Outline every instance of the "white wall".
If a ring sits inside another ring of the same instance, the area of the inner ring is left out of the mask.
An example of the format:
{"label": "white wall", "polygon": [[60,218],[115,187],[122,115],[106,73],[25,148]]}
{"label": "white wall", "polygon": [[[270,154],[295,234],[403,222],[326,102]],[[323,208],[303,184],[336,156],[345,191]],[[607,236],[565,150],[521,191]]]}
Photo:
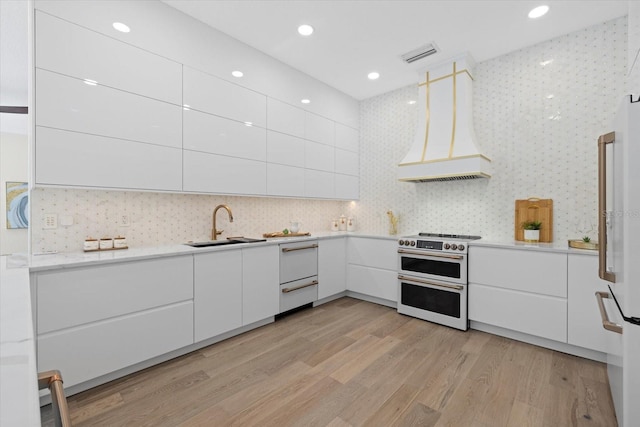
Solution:
{"label": "white wall", "polygon": [[[400,234],[410,234],[422,231],[475,234],[494,240],[512,240],[514,236],[514,200],[532,197],[551,198],[554,202],[554,241],[560,241],[588,234],[595,238],[597,215],[597,161],[596,140],[600,134],[607,132],[619,101],[626,89],[627,45],[627,19],[624,17],[477,64],[474,77],[474,122],[479,144],[483,152],[493,160],[494,175],[490,179],[425,183],[403,183],[396,180],[396,167],[409,149],[416,127],[416,106],[407,103],[417,97],[417,84],[361,102],[361,199],[353,211],[361,228],[382,232],[387,230],[386,211],[390,209],[400,216]],[[540,62],[554,60],[543,67]]]}

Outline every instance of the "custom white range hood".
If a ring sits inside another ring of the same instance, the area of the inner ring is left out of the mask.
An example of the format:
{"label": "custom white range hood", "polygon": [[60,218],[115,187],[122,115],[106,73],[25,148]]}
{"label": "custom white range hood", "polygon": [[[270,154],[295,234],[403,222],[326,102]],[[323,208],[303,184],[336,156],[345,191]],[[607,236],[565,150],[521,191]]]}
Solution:
{"label": "custom white range hood", "polygon": [[472,93],[472,73],[473,59],[467,54],[432,67],[428,70],[420,73],[418,106],[419,112],[418,127],[410,151],[398,166],[398,180],[403,181],[423,182],[486,178],[491,177],[491,160],[480,153],[475,141],[475,134],[473,126]]}

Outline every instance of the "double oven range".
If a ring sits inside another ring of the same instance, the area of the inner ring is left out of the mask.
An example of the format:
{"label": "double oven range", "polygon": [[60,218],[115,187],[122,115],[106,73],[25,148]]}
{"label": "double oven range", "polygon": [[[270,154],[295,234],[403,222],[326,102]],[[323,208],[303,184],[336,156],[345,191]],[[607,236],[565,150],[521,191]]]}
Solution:
{"label": "double oven range", "polygon": [[398,312],[404,314],[425,320],[463,330],[468,330],[467,300],[468,294],[467,268],[468,264],[468,242],[482,237],[478,236],[426,233],[422,233],[418,235],[399,238],[398,257]]}

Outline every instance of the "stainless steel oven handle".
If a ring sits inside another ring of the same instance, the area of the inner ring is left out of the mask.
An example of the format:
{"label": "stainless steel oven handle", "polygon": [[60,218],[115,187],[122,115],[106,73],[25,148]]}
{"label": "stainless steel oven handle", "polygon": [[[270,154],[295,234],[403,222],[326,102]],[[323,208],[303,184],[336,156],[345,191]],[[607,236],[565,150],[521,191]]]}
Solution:
{"label": "stainless steel oven handle", "polygon": [[291,288],[284,288],[280,291],[283,293],[289,293],[294,291],[312,286],[318,285],[319,282],[316,280],[312,281],[312,282],[302,285]]}
{"label": "stainless steel oven handle", "polygon": [[398,275],[398,279],[401,280],[407,281],[424,284],[432,286],[440,287],[445,288],[457,290],[461,291],[464,290],[464,286],[460,285],[453,285],[433,282],[421,279],[419,279],[402,275]]}
{"label": "stainless steel oven handle", "polygon": [[296,251],[301,250],[311,249],[318,248],[318,244],[312,244],[312,245],[300,247],[290,248],[282,248],[282,252],[284,253]]}
{"label": "stainless steel oven handle", "polygon": [[426,256],[438,258],[444,258],[449,259],[460,260],[464,259],[464,256],[460,255],[445,255],[429,253],[422,252],[418,251],[414,251],[402,249],[398,249],[397,253],[404,254],[408,254]]}
{"label": "stainless steel oven handle", "polygon": [[602,324],[605,329],[619,334],[623,334],[623,327],[620,325],[609,320],[603,300],[607,298],[612,298],[608,292],[602,292],[598,291],[595,293],[602,321]]}

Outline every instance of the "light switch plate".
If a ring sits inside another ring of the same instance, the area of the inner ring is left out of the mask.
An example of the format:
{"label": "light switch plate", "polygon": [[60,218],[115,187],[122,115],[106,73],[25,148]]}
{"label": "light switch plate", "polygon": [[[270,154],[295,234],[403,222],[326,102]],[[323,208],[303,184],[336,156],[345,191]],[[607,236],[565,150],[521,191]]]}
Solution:
{"label": "light switch plate", "polygon": [[57,214],[45,214],[43,220],[43,229],[56,229],[58,225],[57,222]]}

